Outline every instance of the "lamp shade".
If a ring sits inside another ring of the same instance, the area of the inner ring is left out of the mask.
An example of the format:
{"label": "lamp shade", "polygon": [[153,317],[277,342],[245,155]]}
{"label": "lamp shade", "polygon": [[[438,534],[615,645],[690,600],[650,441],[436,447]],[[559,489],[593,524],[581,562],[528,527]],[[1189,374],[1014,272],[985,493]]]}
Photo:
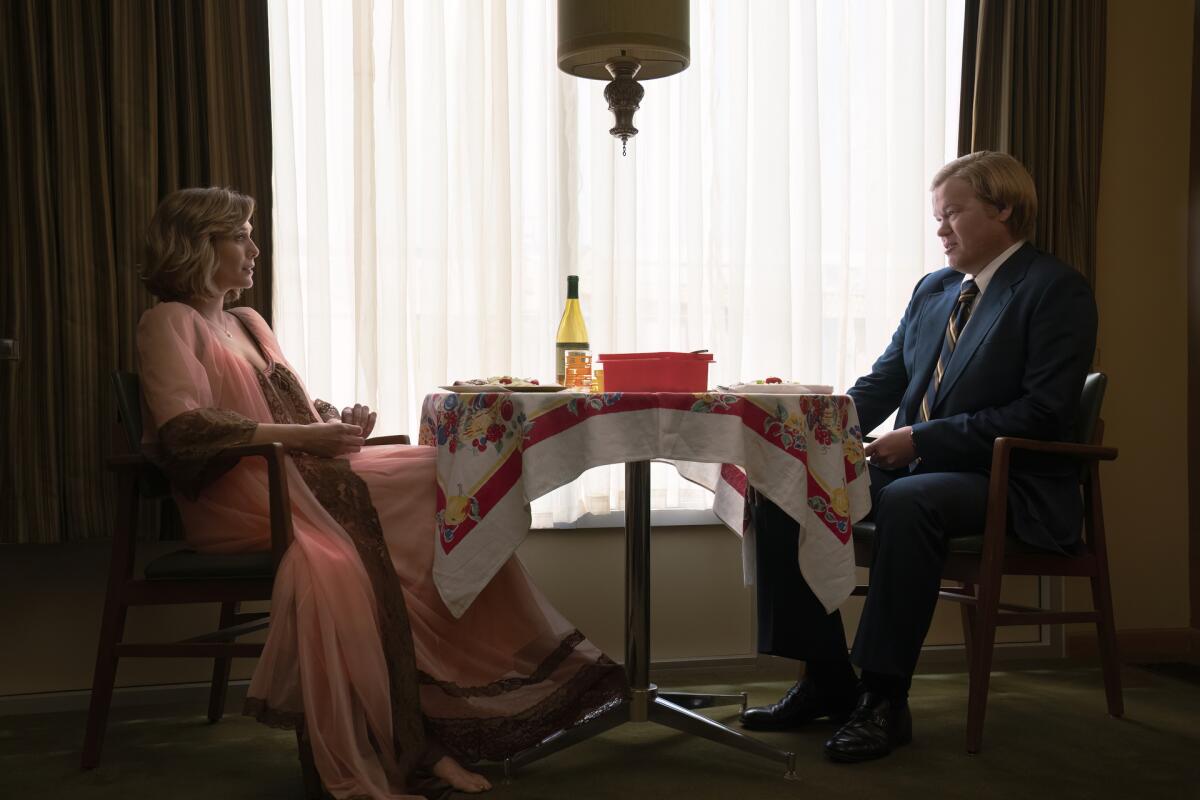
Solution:
{"label": "lamp shade", "polygon": [[558,65],[561,70],[577,77],[609,81],[613,72],[606,66],[611,62],[627,59],[641,63],[636,78],[644,80],[666,77],[683,71],[690,64],[689,15],[689,0],[558,0]]}

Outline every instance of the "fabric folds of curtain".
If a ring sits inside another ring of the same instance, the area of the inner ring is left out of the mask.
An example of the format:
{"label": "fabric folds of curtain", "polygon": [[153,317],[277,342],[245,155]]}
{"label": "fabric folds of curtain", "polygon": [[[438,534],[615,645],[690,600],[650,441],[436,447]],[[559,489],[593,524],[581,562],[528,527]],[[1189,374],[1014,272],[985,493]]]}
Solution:
{"label": "fabric folds of curtain", "polygon": [[111,520],[104,463],[114,412],[108,375],[115,368],[136,369],[134,337],[139,315],[153,302],[138,280],[144,230],[160,198],[175,188],[227,184],[257,197],[255,227],[260,250],[255,286],[242,300],[271,318],[272,204],[269,69],[266,0],[214,0],[202,3],[143,0],[10,0],[0,19],[0,154],[3,158],[0,253],[0,337],[19,340],[20,360],[0,362],[0,543],[49,543],[106,536]]}
{"label": "fabric folds of curtain", "polygon": [[985,149],[1008,152],[1027,166],[1034,178],[1040,201],[1035,244],[1075,267],[1094,284],[1096,257],[1096,217],[1098,204],[1104,92],[1107,0],[966,0],[959,143],[959,154]]}

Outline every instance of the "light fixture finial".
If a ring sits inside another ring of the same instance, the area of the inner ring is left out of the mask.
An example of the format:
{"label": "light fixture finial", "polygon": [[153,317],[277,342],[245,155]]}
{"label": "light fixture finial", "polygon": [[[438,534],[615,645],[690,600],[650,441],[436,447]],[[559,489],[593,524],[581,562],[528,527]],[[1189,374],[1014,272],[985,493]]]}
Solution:
{"label": "light fixture finial", "polygon": [[626,155],[627,139],[638,134],[638,130],[633,124],[633,116],[640,106],[640,102],[644,96],[644,89],[635,77],[642,65],[636,58],[623,57],[607,62],[606,67],[613,79],[605,88],[604,93],[609,109],[614,114],[615,124],[610,130],[610,134],[622,140],[622,156]]}

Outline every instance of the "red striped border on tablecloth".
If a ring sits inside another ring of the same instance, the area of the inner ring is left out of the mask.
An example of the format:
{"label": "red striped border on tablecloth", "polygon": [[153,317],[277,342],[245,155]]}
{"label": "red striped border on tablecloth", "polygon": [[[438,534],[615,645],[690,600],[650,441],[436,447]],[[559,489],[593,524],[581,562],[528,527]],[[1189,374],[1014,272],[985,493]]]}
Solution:
{"label": "red striped border on tablecloth", "polygon": [[[447,555],[472,532],[480,519],[486,516],[515,485],[522,471],[522,451],[592,418],[610,414],[660,409],[690,412],[701,395],[673,393],[623,393],[612,403],[603,403],[603,396],[588,396],[602,401],[597,404],[574,398],[552,408],[535,418],[536,423],[522,445],[513,449],[474,496],[478,509],[478,518],[470,515],[450,530],[443,523],[448,501],[439,483],[437,489],[437,508],[442,517],[439,521],[439,542]],[[739,417],[744,425],[772,444],[779,446],[766,431],[765,423],[769,416],[765,409],[739,396],[727,406],[714,405],[705,412]],[[784,450],[806,466],[808,497],[820,497],[827,506],[831,505],[830,495],[807,468],[807,453],[803,450]],[[744,497],[747,483],[746,475],[731,464],[723,464],[720,476]],[[830,531],[844,544],[850,536],[849,524],[841,531],[837,524],[817,515]],[[845,460],[845,476],[848,483],[858,477],[854,465]],[[841,398],[835,398],[839,404],[846,402]]]}

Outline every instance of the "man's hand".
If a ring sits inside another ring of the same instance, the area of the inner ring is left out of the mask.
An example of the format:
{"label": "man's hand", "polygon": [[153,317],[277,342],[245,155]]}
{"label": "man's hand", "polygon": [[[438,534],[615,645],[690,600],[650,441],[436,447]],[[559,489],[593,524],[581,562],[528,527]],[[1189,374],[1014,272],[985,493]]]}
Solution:
{"label": "man's hand", "polygon": [[915,448],[912,441],[911,426],[906,426],[886,433],[865,446],[865,453],[868,459],[877,466],[886,469],[896,469],[909,465],[916,457]]}
{"label": "man's hand", "polygon": [[378,413],[370,411],[368,405],[356,404],[352,407],[345,407],[341,413],[341,419],[343,423],[359,426],[362,431],[361,435],[364,439],[369,437],[375,426]]}

